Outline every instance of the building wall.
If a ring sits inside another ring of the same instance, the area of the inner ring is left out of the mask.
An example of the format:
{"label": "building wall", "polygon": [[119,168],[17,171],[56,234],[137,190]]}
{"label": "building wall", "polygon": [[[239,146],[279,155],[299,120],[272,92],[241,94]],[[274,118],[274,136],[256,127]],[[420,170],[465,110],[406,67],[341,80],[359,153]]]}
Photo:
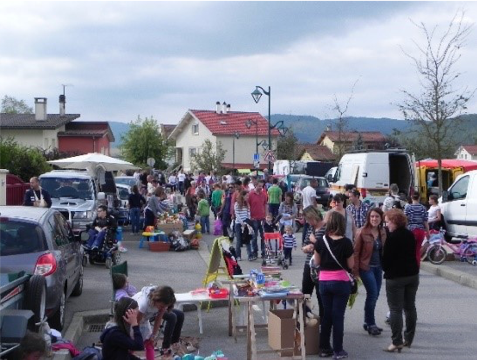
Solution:
{"label": "building wall", "polygon": [[76,152],[82,154],[93,152],[101,153],[110,156],[110,142],[106,136],[101,138],[83,137],[71,137],[59,137],[59,150],[63,152]]}
{"label": "building wall", "polygon": [[21,145],[29,147],[36,147],[40,148],[44,150],[58,148],[58,140],[57,133],[64,130],[64,126],[63,126],[55,130],[29,129],[2,129],[1,134],[3,138],[13,137],[16,142]]}
{"label": "building wall", "polygon": [[319,145],[323,145],[330,149],[332,153],[333,152],[334,154],[334,142],[330,140],[328,136],[325,136],[325,137]]}
{"label": "building wall", "polygon": [[[256,150],[256,136],[242,136],[238,139],[235,139],[235,163],[244,163],[253,164],[253,157]],[[225,157],[223,163],[233,163],[233,136],[218,136],[216,141],[220,141],[224,150],[226,150]],[[269,163],[264,160],[265,151],[261,145],[258,148],[260,156],[260,163],[263,164]],[[258,141],[266,140],[268,144],[268,136],[263,137],[259,136]],[[272,139],[272,148],[276,150],[276,139]]]}
{"label": "building wall", "polygon": [[[192,118],[180,133],[177,137],[176,142],[176,148],[182,148],[182,166],[185,171],[191,171],[190,156],[190,150],[195,148],[195,151],[199,151],[199,149],[207,138],[215,145],[215,138],[209,130],[201,123],[194,118]],[[192,128],[194,124],[198,124],[198,134],[196,135],[192,133]]]}
{"label": "building wall", "polygon": [[461,148],[457,156],[457,159],[468,160],[477,160],[477,156],[473,156],[466,150],[462,148]]}
{"label": "building wall", "polygon": [[308,152],[305,152],[300,159],[300,161],[314,161],[314,160]]}

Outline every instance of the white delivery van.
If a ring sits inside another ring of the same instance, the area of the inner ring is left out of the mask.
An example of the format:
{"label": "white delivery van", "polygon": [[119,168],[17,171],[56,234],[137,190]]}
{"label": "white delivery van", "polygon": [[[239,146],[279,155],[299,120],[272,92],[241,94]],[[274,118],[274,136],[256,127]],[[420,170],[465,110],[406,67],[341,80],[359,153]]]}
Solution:
{"label": "white delivery van", "polygon": [[330,191],[333,195],[337,193],[344,193],[346,185],[353,185],[361,192],[362,198],[377,205],[383,202],[389,191],[389,185],[396,182],[401,192],[407,196],[411,195],[414,190],[415,174],[415,169],[411,157],[405,149],[388,149],[388,150],[364,151],[348,153],[341,158],[339,165],[331,185]]}
{"label": "white delivery van", "polygon": [[446,231],[446,236],[451,237],[460,235],[472,237],[477,237],[477,169],[458,176],[448,190],[444,192],[440,202],[441,213]]}

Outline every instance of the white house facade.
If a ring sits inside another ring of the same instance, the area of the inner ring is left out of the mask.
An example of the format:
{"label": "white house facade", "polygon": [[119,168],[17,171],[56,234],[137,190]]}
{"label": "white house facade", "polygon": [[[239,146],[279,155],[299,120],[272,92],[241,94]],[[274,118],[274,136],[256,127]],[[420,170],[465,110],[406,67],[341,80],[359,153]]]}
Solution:
{"label": "white house facade", "polygon": [[455,154],[457,159],[477,161],[477,145],[463,145],[458,148],[458,149]]}
{"label": "white house facade", "polygon": [[[268,167],[268,162],[264,160],[265,152],[264,148],[268,149],[268,120],[256,112],[244,112],[230,111],[230,105],[223,105],[217,104],[216,110],[188,110],[169,137],[176,141],[176,160],[186,172],[191,171],[191,155],[199,152],[206,139],[211,141],[215,148],[221,142],[222,148],[226,151],[222,166],[231,169],[254,169],[254,155],[258,143],[261,143],[259,147],[260,161],[260,168]],[[273,128],[271,132],[272,142],[272,149],[276,149],[279,132]]]}

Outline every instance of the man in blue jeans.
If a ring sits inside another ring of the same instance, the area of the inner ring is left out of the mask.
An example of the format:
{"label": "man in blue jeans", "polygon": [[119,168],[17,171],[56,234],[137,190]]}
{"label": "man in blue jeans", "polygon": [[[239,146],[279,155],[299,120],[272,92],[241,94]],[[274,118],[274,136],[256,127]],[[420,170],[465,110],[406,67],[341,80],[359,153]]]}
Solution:
{"label": "man in blue jeans", "polygon": [[104,241],[106,235],[108,230],[116,230],[117,226],[117,222],[113,215],[108,215],[107,211],[107,207],[104,205],[99,205],[97,209],[97,216],[93,222],[92,227],[88,232],[89,238],[85,247],[88,249],[101,249],[103,245]]}
{"label": "man in blue jeans", "polygon": [[264,233],[262,223],[266,216],[266,212],[268,200],[267,192],[263,190],[265,182],[261,179],[257,184],[254,190],[250,191],[248,199],[249,204],[250,208],[250,217],[252,221],[252,225],[254,230],[254,235],[252,241],[252,250],[253,254],[251,260],[256,260],[258,253],[258,235],[260,232],[261,242],[261,253],[262,259],[265,255],[264,246]]}

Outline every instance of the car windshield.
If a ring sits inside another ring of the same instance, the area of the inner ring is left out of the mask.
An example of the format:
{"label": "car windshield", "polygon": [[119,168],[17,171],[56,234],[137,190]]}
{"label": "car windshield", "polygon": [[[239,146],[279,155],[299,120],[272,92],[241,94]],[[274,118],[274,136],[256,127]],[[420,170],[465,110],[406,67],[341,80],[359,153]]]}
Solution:
{"label": "car windshield", "polygon": [[118,187],[119,194],[119,198],[122,200],[128,200],[129,198],[129,193],[128,189],[124,188]]}
{"label": "car windshield", "polygon": [[[326,179],[322,178],[318,178],[316,179],[318,182],[318,187],[328,187],[328,183]],[[310,182],[311,178],[303,179],[301,181],[300,187],[302,190],[310,184]]]}
{"label": "car windshield", "polygon": [[69,198],[80,198],[86,200],[93,200],[93,192],[90,178],[89,179],[49,177],[40,179],[41,187],[48,191],[53,199],[54,198],[66,197]]}
{"label": "car windshield", "polygon": [[32,223],[4,218],[0,218],[0,256],[5,256],[16,255],[39,252],[46,250],[44,235],[42,229],[37,225]]}
{"label": "car windshield", "polygon": [[124,184],[130,186],[136,185],[137,181],[134,177],[116,177],[115,180],[116,184]]}

